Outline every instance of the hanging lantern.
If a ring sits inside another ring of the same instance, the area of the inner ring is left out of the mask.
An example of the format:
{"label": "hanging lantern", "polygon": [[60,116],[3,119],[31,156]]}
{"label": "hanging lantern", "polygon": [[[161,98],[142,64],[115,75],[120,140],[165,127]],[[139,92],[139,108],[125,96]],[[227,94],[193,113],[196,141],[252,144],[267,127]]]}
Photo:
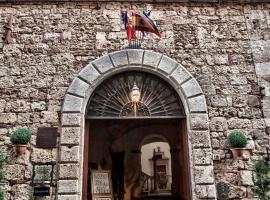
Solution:
{"label": "hanging lantern", "polygon": [[137,103],[140,101],[140,91],[135,82],[133,86],[133,87],[130,93],[130,97],[132,102]]}

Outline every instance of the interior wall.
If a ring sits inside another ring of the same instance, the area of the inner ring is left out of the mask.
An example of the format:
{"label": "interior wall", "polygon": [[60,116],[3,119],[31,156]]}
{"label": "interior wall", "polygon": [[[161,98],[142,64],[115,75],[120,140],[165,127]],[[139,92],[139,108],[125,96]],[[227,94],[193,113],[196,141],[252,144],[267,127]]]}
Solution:
{"label": "interior wall", "polygon": [[164,152],[164,156],[169,159],[168,169],[167,174],[169,175],[173,174],[171,172],[171,160],[170,147],[168,143],[164,142],[154,142],[142,146],[141,151],[141,167],[143,172],[151,176],[153,176],[153,164],[150,159],[153,157],[153,151],[155,148],[157,152],[157,147],[160,147],[160,151],[163,152]]}

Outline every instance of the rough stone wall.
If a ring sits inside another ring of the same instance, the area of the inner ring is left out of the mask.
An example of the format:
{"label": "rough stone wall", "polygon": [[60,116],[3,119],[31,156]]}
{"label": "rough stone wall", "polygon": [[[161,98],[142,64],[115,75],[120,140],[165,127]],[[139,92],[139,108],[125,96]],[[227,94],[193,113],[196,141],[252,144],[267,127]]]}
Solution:
{"label": "rough stone wall", "polygon": [[[250,158],[256,158],[258,152],[265,151],[265,146],[269,144],[265,129],[269,119],[269,84],[266,75],[270,73],[268,68],[270,60],[269,49],[270,44],[269,39],[270,21],[269,14],[270,8],[269,4],[250,5],[210,4],[164,4],[118,3],[69,3],[42,3],[0,4],[0,34],[4,34],[4,27],[10,14],[15,17],[15,21],[11,44],[6,44],[0,39],[0,139],[1,150],[6,154],[9,163],[7,172],[9,199],[28,200],[32,198],[32,188],[31,184],[34,173],[33,167],[40,168],[44,165],[55,172],[58,153],[57,149],[44,150],[35,147],[35,136],[38,127],[59,127],[60,114],[63,98],[67,88],[76,74],[89,62],[109,52],[125,48],[127,44],[125,33],[120,31],[120,9],[152,10],[151,16],[156,22],[162,33],[162,39],[148,36],[144,42],[144,48],[153,50],[164,54],[174,59],[187,68],[197,79],[202,87],[207,99],[213,148],[214,148],[216,182],[224,181],[230,184],[230,199],[253,199],[251,188],[254,183],[254,175],[251,170],[252,164]],[[245,160],[233,160],[227,148],[226,134],[233,129],[244,130],[249,138],[249,145],[252,149],[252,154],[247,156]],[[16,157],[9,140],[9,135],[16,127],[29,127],[34,135],[32,139],[32,149],[23,156]],[[265,97],[261,97],[260,86],[266,86]],[[202,196],[207,196],[205,191],[200,191]],[[53,173],[56,180],[57,173]],[[255,66],[258,76],[258,80],[255,71]]]}

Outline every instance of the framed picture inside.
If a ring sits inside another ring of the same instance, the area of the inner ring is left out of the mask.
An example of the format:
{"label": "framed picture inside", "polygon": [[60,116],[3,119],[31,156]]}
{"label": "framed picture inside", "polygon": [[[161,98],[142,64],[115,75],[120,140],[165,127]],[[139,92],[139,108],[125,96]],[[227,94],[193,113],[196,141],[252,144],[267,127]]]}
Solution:
{"label": "framed picture inside", "polygon": [[111,174],[109,170],[92,170],[91,173],[91,179],[92,195],[94,200],[109,200],[113,199],[111,197],[113,192],[112,191],[112,187]]}

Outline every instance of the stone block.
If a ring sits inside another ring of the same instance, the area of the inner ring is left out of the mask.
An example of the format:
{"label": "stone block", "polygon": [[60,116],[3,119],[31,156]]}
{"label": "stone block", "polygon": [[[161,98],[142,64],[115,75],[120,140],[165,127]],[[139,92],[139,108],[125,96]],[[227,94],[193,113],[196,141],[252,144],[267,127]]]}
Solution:
{"label": "stone block", "polygon": [[214,95],[210,97],[210,101],[212,106],[215,107],[227,107],[228,105],[226,96],[222,95]]}
{"label": "stone block", "polygon": [[56,162],[56,159],[54,154],[52,150],[50,149],[45,149],[33,148],[33,152],[31,156],[31,161],[34,163],[49,163]]}
{"label": "stone block", "polygon": [[246,170],[241,170],[240,172],[241,182],[243,186],[252,186],[254,185],[252,171]]}
{"label": "stone block", "polygon": [[260,100],[258,96],[252,95],[248,95],[248,97],[247,102],[248,106],[253,107],[260,107],[261,103],[260,105]]}
{"label": "stone block", "polygon": [[166,73],[166,74],[170,74],[171,73],[173,69],[175,69],[178,64],[179,63],[177,63],[172,59],[164,55],[161,60],[159,64],[158,69]]}
{"label": "stone block", "polygon": [[135,49],[131,49],[127,50],[129,62],[129,64],[140,64],[140,65],[142,64],[144,51],[143,50]]}
{"label": "stone block", "polygon": [[65,112],[82,112],[83,99],[79,97],[68,94],[65,95],[65,96],[63,108],[62,110]]}
{"label": "stone block", "polygon": [[215,185],[197,185],[195,190],[197,195],[198,195],[199,198],[204,199],[215,199],[216,197],[216,190]]}
{"label": "stone block", "polygon": [[14,193],[14,194],[13,198],[17,200],[28,200],[33,199],[33,189],[31,185],[27,184],[16,184],[11,187],[11,191],[15,192]]}
{"label": "stone block", "polygon": [[78,113],[63,113],[62,116],[62,126],[81,126],[82,122],[82,114]]}
{"label": "stone block", "polygon": [[7,124],[11,124],[16,122],[17,121],[17,117],[15,113],[0,113],[0,123]]}
{"label": "stone block", "polygon": [[6,103],[6,101],[4,100],[0,100],[0,112],[4,112],[5,107]]}
{"label": "stone block", "polygon": [[265,124],[265,120],[263,119],[251,119],[253,129],[265,129],[266,128]]}
{"label": "stone block", "polygon": [[189,80],[183,84],[181,86],[183,92],[186,97],[190,97],[196,95],[201,94],[204,92],[201,89],[200,85],[198,83],[195,79],[191,79]]}
{"label": "stone block", "polygon": [[268,75],[270,75],[270,62],[266,62],[268,63],[256,63],[255,65],[255,69],[258,76],[260,77]]}
{"label": "stone block", "polygon": [[199,95],[201,96],[198,96],[188,99],[188,103],[190,111],[191,112],[207,112],[207,108],[205,99],[204,95]]}
{"label": "stone block", "polygon": [[94,64],[98,70],[102,73],[104,73],[109,70],[113,68],[114,67],[112,62],[111,61],[110,57],[107,55],[105,56],[104,56],[100,58],[99,59],[94,61],[92,64]]}
{"label": "stone block", "polygon": [[61,179],[68,178],[77,178],[79,176],[79,172],[80,168],[78,164],[60,164],[59,172],[59,176]]}
{"label": "stone block", "polygon": [[128,65],[127,51],[123,50],[125,51],[118,51],[110,54],[110,56],[113,62],[115,67],[121,66]]}
{"label": "stone block", "polygon": [[61,154],[60,159],[62,162],[66,162],[70,161],[73,162],[78,162],[79,160],[79,146],[75,146],[71,147],[67,146],[61,146]]}
{"label": "stone block", "polygon": [[222,65],[228,64],[229,61],[228,56],[227,54],[218,54],[214,56],[214,58],[215,64]]}
{"label": "stone block", "polygon": [[210,135],[209,131],[192,131],[192,142],[191,142],[194,148],[202,147],[207,148],[211,147]]}
{"label": "stone block", "polygon": [[194,163],[196,165],[211,165],[213,161],[212,156],[212,150],[209,148],[201,148],[199,149],[193,149]]}
{"label": "stone block", "polygon": [[23,180],[25,175],[25,170],[26,170],[24,165],[16,164],[12,164],[14,165],[7,165],[7,171],[6,169],[7,174],[6,176],[7,180],[14,180],[12,181],[19,180]]}
{"label": "stone block", "polygon": [[208,116],[207,114],[201,114],[197,113],[199,114],[192,114],[190,115],[190,119],[191,129],[194,130],[207,130],[209,129],[209,125]]}
{"label": "stone block", "polygon": [[228,128],[227,121],[225,117],[214,117],[210,119],[210,131],[226,131]]}
{"label": "stone block", "polygon": [[58,192],[59,194],[63,193],[67,194],[70,193],[74,193],[78,192],[78,180],[59,180],[58,185]]}
{"label": "stone block", "polygon": [[98,78],[100,74],[99,73],[93,66],[92,64],[88,64],[79,74],[80,77],[87,81],[91,84]]}
{"label": "stone block", "polygon": [[179,65],[178,66],[173,72],[172,71],[171,78],[174,80],[180,85],[181,84],[189,78],[192,76],[189,73],[183,66]]}
{"label": "stone block", "polygon": [[214,177],[213,166],[195,166],[194,169],[195,180],[196,184],[213,184],[214,182]]}
{"label": "stone block", "polygon": [[144,54],[143,64],[151,67],[156,68],[158,65],[160,61],[162,55],[158,53],[149,51],[145,51]]}
{"label": "stone block", "polygon": [[77,195],[58,195],[58,200],[79,200],[79,196]]}
{"label": "stone block", "polygon": [[61,136],[61,141],[60,139],[61,144],[79,144],[80,137],[81,135],[81,128],[79,127],[62,127]]}
{"label": "stone block", "polygon": [[84,97],[86,96],[88,88],[91,86],[87,83],[78,78],[75,78],[68,89],[69,94],[70,93]]}
{"label": "stone block", "polygon": [[252,124],[250,120],[249,119],[233,118],[229,118],[231,119],[227,120],[229,130],[230,129],[239,129],[252,128]]}

